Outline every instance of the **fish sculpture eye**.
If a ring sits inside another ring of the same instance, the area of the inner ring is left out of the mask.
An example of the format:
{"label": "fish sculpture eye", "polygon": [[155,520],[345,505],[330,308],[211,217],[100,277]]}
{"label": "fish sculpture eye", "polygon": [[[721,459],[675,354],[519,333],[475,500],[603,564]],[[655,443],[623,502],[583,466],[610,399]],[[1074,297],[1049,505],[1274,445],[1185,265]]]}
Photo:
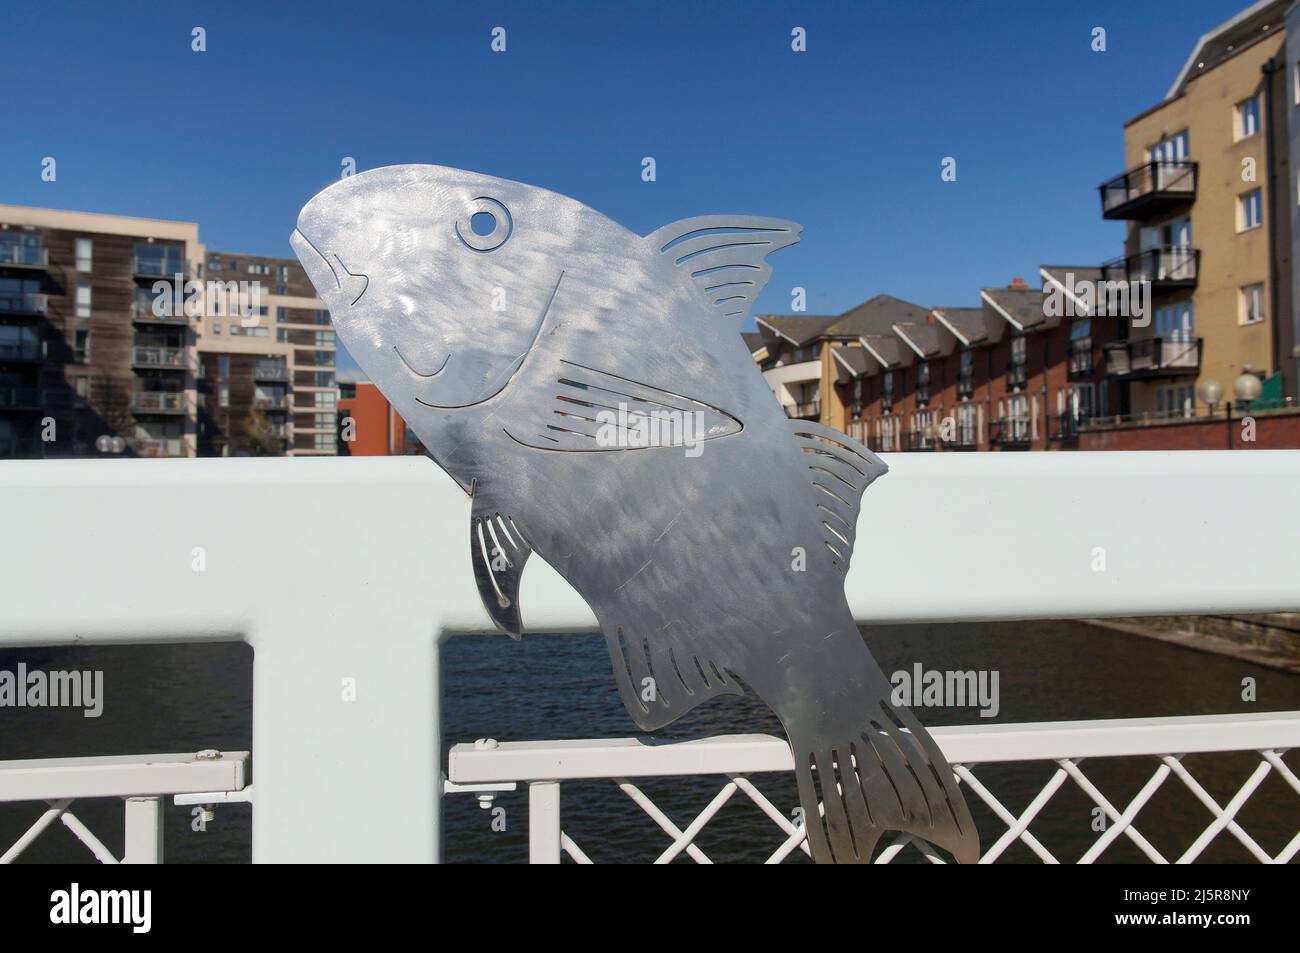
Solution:
{"label": "fish sculpture eye", "polygon": [[[492,252],[504,245],[512,233],[513,221],[509,211],[500,201],[481,195],[470,202],[455,226],[456,235],[467,248],[480,253]],[[483,226],[488,224],[488,230],[484,233]]]}

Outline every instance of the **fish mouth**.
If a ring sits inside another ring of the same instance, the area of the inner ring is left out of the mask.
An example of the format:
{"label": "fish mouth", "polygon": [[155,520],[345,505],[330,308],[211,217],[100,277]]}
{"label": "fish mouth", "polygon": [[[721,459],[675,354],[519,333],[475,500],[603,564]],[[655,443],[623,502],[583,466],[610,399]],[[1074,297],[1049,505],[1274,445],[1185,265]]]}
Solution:
{"label": "fish mouth", "polygon": [[451,357],[450,351],[439,366],[433,372],[424,372],[417,369],[401,352],[397,345],[394,345],[394,350],[401,361],[412,373],[419,377],[428,379],[435,377],[444,370]]}
{"label": "fish mouth", "polygon": [[[540,336],[565,273],[562,269],[542,311],[526,348],[511,362],[503,373],[504,379],[500,385],[483,397],[462,404],[438,404],[415,397],[417,403],[433,409],[458,409],[476,406],[494,398],[504,390],[514,378],[533,349]],[[421,374],[402,358],[407,367],[420,376],[433,376]],[[449,352],[447,360],[451,357]]]}

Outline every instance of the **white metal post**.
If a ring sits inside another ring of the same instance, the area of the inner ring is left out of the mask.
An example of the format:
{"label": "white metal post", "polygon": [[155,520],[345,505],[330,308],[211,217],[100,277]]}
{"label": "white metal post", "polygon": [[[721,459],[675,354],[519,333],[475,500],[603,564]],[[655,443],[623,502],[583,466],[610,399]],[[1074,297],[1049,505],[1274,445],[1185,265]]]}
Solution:
{"label": "white metal post", "polygon": [[125,846],[123,863],[134,864],[159,864],[163,862],[163,841],[164,837],[162,799],[159,795],[125,798]]}
{"label": "white metal post", "polygon": [[535,781],[529,785],[529,863],[534,864],[559,864],[561,859],[560,783],[555,781]]}

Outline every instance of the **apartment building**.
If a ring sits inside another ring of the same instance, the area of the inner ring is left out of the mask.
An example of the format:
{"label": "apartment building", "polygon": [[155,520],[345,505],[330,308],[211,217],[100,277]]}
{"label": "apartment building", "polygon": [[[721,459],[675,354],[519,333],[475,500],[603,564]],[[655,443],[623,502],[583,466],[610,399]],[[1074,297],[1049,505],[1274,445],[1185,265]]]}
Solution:
{"label": "apartment building", "polygon": [[143,456],[193,456],[197,453],[195,327],[179,297],[155,289],[201,275],[204,253],[197,224],[0,205],[0,457],[61,457],[123,452]]}
{"label": "apartment building", "polygon": [[1203,35],[1162,101],[1126,123],[1124,128],[1125,172],[1099,186],[1103,218],[1128,222],[1124,255],[1101,266],[1103,280],[1150,283],[1150,315],[1118,322],[1119,337],[1105,348],[1106,377],[1116,384],[1115,424],[1193,416],[1198,412],[1198,382],[1213,380],[1231,397],[1232,383],[1243,373],[1257,375],[1264,384],[1259,406],[1280,405],[1285,395],[1296,396],[1295,349],[1296,257],[1292,249],[1298,175],[1289,161],[1300,95],[1300,68],[1294,39],[1288,42],[1286,16],[1289,0],[1264,0]]}
{"label": "apartment building", "polygon": [[335,340],[329,316],[296,259],[206,252],[195,223],[0,205],[0,458],[117,455],[156,457],[247,454],[333,455],[336,451]]}
{"label": "apartment building", "polygon": [[[199,453],[205,456],[240,455],[323,456],[337,453],[336,340],[330,317],[297,259],[214,252],[207,254],[206,269],[210,289],[224,286],[208,296],[206,312],[197,332]],[[245,287],[257,289],[252,300],[236,301]]]}
{"label": "apartment building", "polygon": [[338,372],[338,408],[340,429],[338,443],[338,454],[355,456],[416,455],[425,453],[422,443],[379,389],[359,369]]}

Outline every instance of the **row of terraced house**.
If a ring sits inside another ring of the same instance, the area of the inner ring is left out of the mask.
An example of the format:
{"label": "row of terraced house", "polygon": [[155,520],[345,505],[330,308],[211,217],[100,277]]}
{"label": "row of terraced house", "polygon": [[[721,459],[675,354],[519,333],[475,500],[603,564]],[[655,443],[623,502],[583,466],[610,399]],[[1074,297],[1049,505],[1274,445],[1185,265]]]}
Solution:
{"label": "row of terraced house", "polygon": [[[1300,447],[1300,413],[1296,406],[1300,356],[1300,145],[1300,5],[1286,0],[1262,0],[1202,36],[1162,101],[1125,124],[1125,171],[1098,186],[1102,218],[1128,223],[1124,254],[1104,263],[1041,267],[1034,286],[1021,279],[981,290],[959,306],[923,306],[881,294],[839,316],[759,315],[757,332],[747,335],[755,359],[788,414],[834,426],[879,450],[1212,449],[1226,447]],[[1145,295],[1142,313],[1098,308],[1115,288]]]}

